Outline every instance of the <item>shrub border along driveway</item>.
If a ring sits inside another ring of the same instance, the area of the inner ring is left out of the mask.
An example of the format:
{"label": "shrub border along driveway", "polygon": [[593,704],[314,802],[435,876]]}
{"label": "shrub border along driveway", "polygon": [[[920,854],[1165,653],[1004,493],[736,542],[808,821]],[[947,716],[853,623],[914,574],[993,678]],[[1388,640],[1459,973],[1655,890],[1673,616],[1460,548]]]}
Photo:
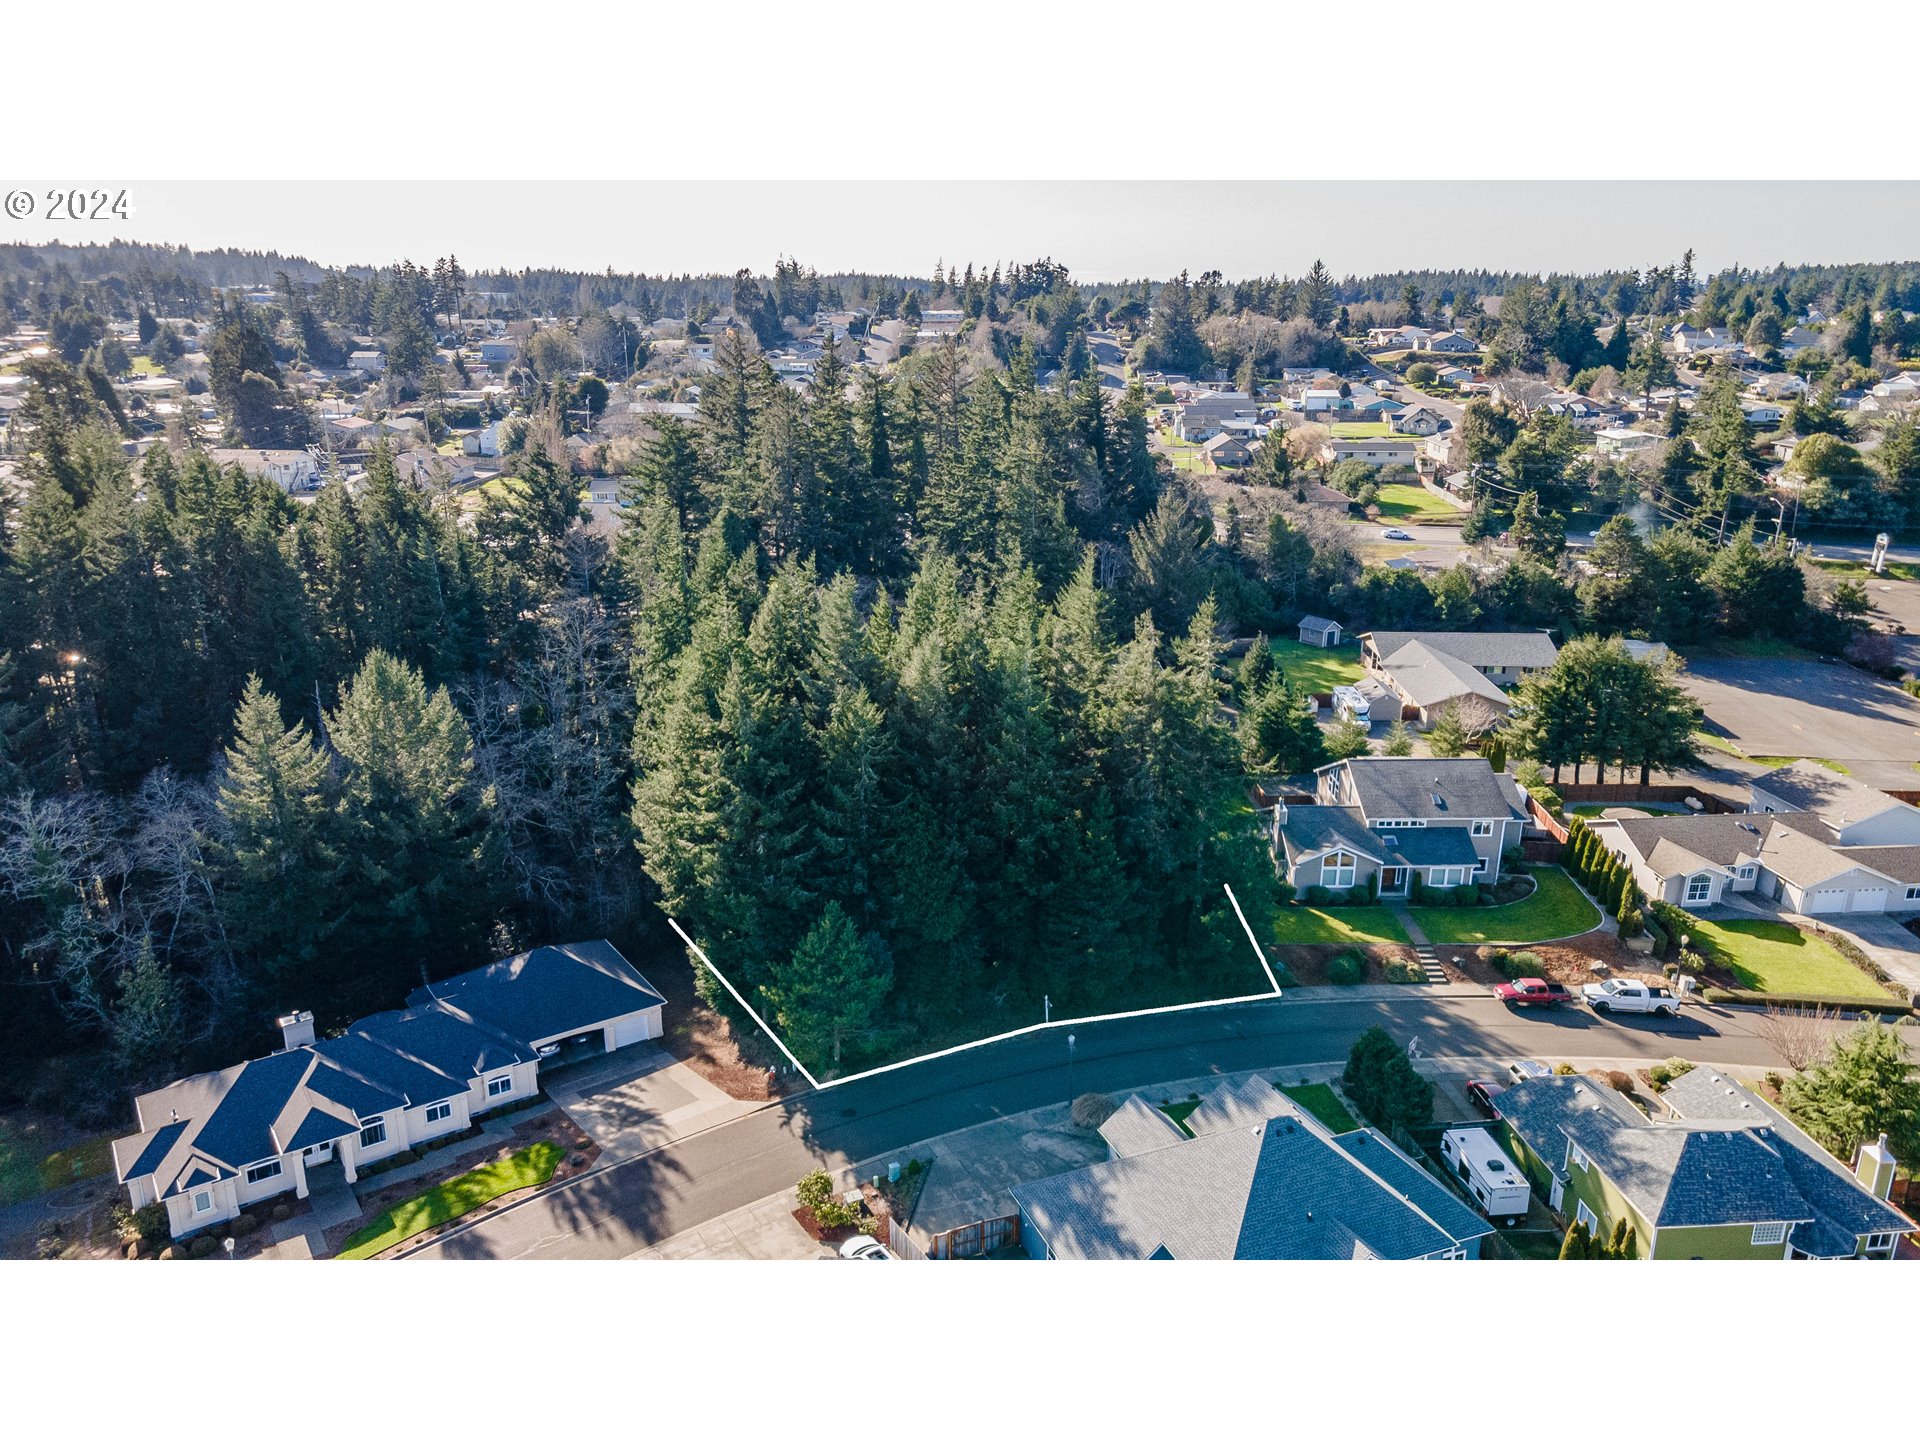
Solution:
{"label": "shrub border along driveway", "polygon": [[563,1147],[550,1140],[542,1140],[512,1155],[451,1178],[387,1209],[376,1220],[349,1236],[336,1259],[369,1259],[409,1238],[464,1215],[501,1196],[546,1184],[565,1155]]}
{"label": "shrub border along driveway", "polygon": [[1560,866],[1542,866],[1533,869],[1537,887],[1531,895],[1504,905],[1453,908],[1419,907],[1412,911],[1414,921],[1434,944],[1470,945],[1484,943],[1541,943],[1572,938],[1597,928],[1603,922],[1601,913]]}

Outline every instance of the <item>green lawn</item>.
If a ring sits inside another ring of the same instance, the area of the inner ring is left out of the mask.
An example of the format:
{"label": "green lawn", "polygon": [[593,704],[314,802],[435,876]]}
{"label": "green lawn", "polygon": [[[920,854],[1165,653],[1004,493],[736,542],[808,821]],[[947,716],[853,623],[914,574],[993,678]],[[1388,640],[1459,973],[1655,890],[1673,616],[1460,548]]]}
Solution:
{"label": "green lawn", "polygon": [[1883,576],[1875,577],[1864,562],[1847,559],[1815,559],[1812,563],[1823,571],[1847,577],[1896,579],[1908,581],[1920,580],[1920,564],[1907,561],[1886,561]]}
{"label": "green lawn", "polygon": [[1323,1082],[1282,1088],[1282,1093],[1293,1100],[1336,1134],[1346,1133],[1359,1127],[1357,1123],[1334,1091]]}
{"label": "green lawn", "polygon": [[1328,425],[1331,439],[1341,440],[1396,438],[1412,439],[1416,437],[1397,435],[1388,421],[1372,422],[1335,422]]}
{"label": "green lawn", "polygon": [[1180,1129],[1186,1135],[1191,1138],[1192,1133],[1185,1122],[1201,1102],[1197,1097],[1185,1100],[1165,1102],[1158,1106]]}
{"label": "green lawn", "polygon": [[1289,905],[1280,908],[1270,934],[1274,944],[1383,944],[1404,945],[1410,943],[1404,928],[1393,911],[1378,905],[1316,909]]}
{"label": "green lawn", "polygon": [[112,1137],[104,1136],[80,1142],[62,1150],[46,1152],[40,1133],[45,1126],[0,1119],[0,1204],[16,1203],[74,1182],[110,1172],[112,1167],[111,1150]]}
{"label": "green lawn", "polygon": [[1885,990],[1832,946],[1815,936],[1783,921],[1758,920],[1696,921],[1696,938],[1702,949],[1733,974],[1742,989],[1787,994],[1839,996],[1884,999]]}
{"label": "green lawn", "polygon": [[1289,686],[1297,692],[1328,693],[1337,686],[1356,684],[1364,675],[1357,646],[1350,645],[1332,649],[1324,649],[1291,639],[1277,638],[1269,642],[1276,663],[1286,676]]}
{"label": "green lawn", "polygon": [[1774,755],[1749,755],[1731,741],[1704,730],[1698,730],[1693,734],[1696,741],[1708,748],[1770,768],[1782,768],[1804,758],[1817,765],[1843,775],[1851,773],[1841,762],[1829,758]]}
{"label": "green lawn", "polygon": [[165,376],[165,369],[148,356],[143,355],[132,357],[132,373],[139,376]]}
{"label": "green lawn", "polygon": [[349,1236],[337,1259],[368,1259],[415,1235],[474,1210],[492,1199],[547,1182],[565,1154],[560,1144],[544,1140],[509,1157],[442,1182],[419,1195],[390,1208],[369,1225]]}
{"label": "green lawn", "polygon": [[1537,883],[1533,894],[1507,905],[1452,908],[1417,907],[1413,912],[1415,922],[1434,944],[1476,944],[1490,942],[1541,942],[1583,934],[1599,923],[1600,913],[1559,867],[1537,867],[1532,873]]}
{"label": "green lawn", "polygon": [[1464,521],[1464,512],[1425,487],[1411,484],[1390,483],[1379,486],[1378,507],[1382,520],[1403,520],[1423,523]]}

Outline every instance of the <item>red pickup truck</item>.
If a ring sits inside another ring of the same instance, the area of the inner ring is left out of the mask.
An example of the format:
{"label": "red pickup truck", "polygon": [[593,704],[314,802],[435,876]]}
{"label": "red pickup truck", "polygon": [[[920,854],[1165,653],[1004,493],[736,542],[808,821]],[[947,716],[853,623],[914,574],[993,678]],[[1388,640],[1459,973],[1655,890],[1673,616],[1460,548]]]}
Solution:
{"label": "red pickup truck", "polygon": [[1501,984],[1495,988],[1495,995],[1510,1006],[1557,1006],[1575,1004],[1578,997],[1564,985],[1542,979],[1527,977]]}

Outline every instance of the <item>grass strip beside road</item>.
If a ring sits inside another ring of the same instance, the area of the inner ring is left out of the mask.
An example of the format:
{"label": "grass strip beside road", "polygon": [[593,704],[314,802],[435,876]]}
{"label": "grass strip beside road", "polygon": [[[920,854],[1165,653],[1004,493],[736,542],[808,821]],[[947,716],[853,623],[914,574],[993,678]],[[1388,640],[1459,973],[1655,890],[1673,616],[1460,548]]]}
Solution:
{"label": "grass strip beside road", "polygon": [[510,1156],[449,1179],[390,1208],[370,1224],[350,1236],[337,1257],[341,1259],[370,1259],[404,1240],[466,1214],[499,1197],[546,1183],[565,1154],[560,1144],[544,1140]]}

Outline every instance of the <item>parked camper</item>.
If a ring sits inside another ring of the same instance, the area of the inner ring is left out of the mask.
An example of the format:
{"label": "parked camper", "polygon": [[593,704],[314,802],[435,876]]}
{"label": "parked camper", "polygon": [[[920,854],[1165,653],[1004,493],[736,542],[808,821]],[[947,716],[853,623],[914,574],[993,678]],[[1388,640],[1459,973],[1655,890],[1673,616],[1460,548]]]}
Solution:
{"label": "parked camper", "polygon": [[1446,1162],[1488,1216],[1512,1224],[1527,1213],[1530,1201],[1530,1184],[1486,1129],[1463,1128],[1444,1131],[1441,1147]]}
{"label": "parked camper", "polygon": [[1371,726],[1369,703],[1366,696],[1353,686],[1338,686],[1333,692],[1333,705],[1336,715],[1349,718],[1363,726]]}

